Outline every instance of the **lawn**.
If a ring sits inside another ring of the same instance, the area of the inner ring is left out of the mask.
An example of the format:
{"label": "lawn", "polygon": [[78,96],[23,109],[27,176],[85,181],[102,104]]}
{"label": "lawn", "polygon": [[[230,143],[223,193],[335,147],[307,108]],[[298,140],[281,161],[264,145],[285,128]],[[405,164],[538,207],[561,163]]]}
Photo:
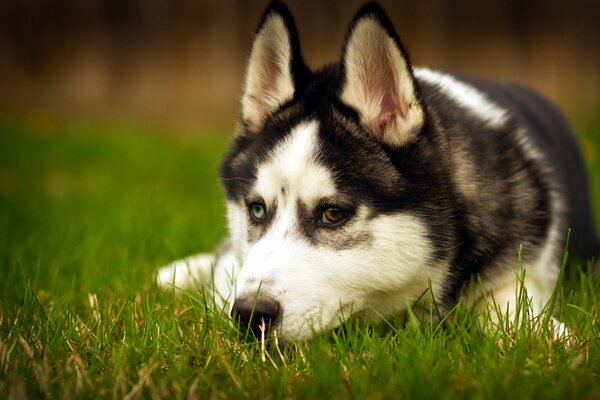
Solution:
{"label": "lawn", "polygon": [[[227,132],[215,129],[184,135],[134,124],[107,124],[29,119],[0,120],[0,398],[333,398],[598,398],[600,394],[600,282],[578,272],[579,263],[571,262],[568,283],[559,289],[565,298],[556,314],[578,334],[569,346],[537,334],[525,322],[515,337],[499,332],[484,336],[468,310],[455,309],[451,318],[439,324],[414,324],[412,319],[397,318],[385,326],[369,327],[353,321],[341,330],[319,336],[308,343],[268,343],[265,349],[257,342],[240,340],[240,334],[204,301],[200,292],[159,291],[153,283],[153,274],[159,266],[180,257],[212,248],[225,233],[224,207],[216,176],[217,164],[227,145]],[[597,209],[600,215],[600,144],[595,132],[600,132],[600,121],[579,124],[581,139],[592,171]]]}

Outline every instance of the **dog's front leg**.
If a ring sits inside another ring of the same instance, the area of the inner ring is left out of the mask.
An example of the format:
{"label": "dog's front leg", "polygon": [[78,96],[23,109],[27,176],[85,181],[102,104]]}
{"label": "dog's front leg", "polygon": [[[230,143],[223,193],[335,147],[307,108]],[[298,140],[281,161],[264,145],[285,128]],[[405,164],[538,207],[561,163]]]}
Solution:
{"label": "dog's front leg", "polygon": [[494,286],[491,290],[484,288],[485,293],[478,302],[478,311],[483,312],[480,316],[480,321],[484,321],[486,330],[494,330],[499,329],[508,334],[512,334],[524,323],[537,332],[541,332],[547,327],[552,339],[559,340],[566,338],[570,335],[569,329],[564,324],[553,317],[545,318],[546,313],[551,311],[545,309],[552,294],[551,290],[544,289],[547,285],[539,284],[534,277],[523,276],[520,270],[519,273],[511,273],[512,277],[504,280],[502,284]]}
{"label": "dog's front leg", "polygon": [[217,304],[218,307],[225,309],[231,292],[235,276],[238,270],[238,266],[232,250],[229,244],[225,243],[217,248],[214,253],[203,253],[184,258],[173,262],[163,267],[158,271],[156,279],[158,284],[162,287],[173,287],[181,289],[200,289],[204,288],[208,289]]}

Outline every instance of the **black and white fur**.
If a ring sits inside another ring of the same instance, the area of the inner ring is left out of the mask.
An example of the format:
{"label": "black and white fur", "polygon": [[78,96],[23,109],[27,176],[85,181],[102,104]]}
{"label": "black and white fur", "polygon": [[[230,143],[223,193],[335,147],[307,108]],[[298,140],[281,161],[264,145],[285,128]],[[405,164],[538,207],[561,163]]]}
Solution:
{"label": "black and white fur", "polygon": [[[464,286],[473,276],[480,276],[485,290],[479,301],[493,303],[510,316],[516,302],[518,258],[521,251],[525,286],[535,314],[546,304],[555,285],[568,229],[572,230],[571,247],[586,258],[598,254],[598,242],[592,216],[584,164],[569,125],[551,104],[527,88],[412,67],[406,52],[385,12],[373,2],[360,9],[348,28],[340,61],[311,72],[302,59],[296,28],[288,8],[276,1],[268,6],[257,31],[250,56],[242,101],[241,122],[231,149],[221,165],[221,177],[227,200],[231,244],[217,255],[200,255],[176,262],[159,272],[160,283],[180,286],[211,285],[220,305],[256,329],[260,319],[269,324],[271,331],[287,339],[307,339],[316,332],[336,327],[352,314],[378,321],[417,303],[429,287],[442,310],[462,300]],[[332,225],[323,215],[330,208],[342,213],[344,219]]]}

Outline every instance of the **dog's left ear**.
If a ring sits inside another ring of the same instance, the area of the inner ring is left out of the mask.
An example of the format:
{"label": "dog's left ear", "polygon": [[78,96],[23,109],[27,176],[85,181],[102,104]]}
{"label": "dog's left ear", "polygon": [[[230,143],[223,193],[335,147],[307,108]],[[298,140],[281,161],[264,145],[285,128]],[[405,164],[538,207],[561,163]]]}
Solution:
{"label": "dog's left ear", "polygon": [[392,146],[401,146],[411,141],[424,126],[424,111],[419,99],[412,69],[407,55],[389,19],[381,7],[374,3],[369,3],[359,10],[353,20],[346,35],[342,60],[344,79],[340,99],[358,112],[361,125],[379,141]]}
{"label": "dog's left ear", "polygon": [[301,56],[299,40],[294,20],[288,8],[282,3],[278,1],[272,1],[266,9],[256,32],[247,68],[244,92],[242,99],[242,118],[252,132],[258,130],[266,117],[273,113],[283,104],[293,98],[299,87],[303,85],[310,73]]}

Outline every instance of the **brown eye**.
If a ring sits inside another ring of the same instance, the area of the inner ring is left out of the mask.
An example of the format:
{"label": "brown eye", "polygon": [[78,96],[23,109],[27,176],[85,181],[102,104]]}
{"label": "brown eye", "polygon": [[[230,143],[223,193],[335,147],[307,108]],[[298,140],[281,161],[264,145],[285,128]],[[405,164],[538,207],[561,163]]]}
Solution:
{"label": "brown eye", "polygon": [[341,222],[348,216],[348,212],[339,208],[334,207],[330,207],[325,209],[322,213],[321,219],[323,223],[329,225],[333,224],[337,224]]}

